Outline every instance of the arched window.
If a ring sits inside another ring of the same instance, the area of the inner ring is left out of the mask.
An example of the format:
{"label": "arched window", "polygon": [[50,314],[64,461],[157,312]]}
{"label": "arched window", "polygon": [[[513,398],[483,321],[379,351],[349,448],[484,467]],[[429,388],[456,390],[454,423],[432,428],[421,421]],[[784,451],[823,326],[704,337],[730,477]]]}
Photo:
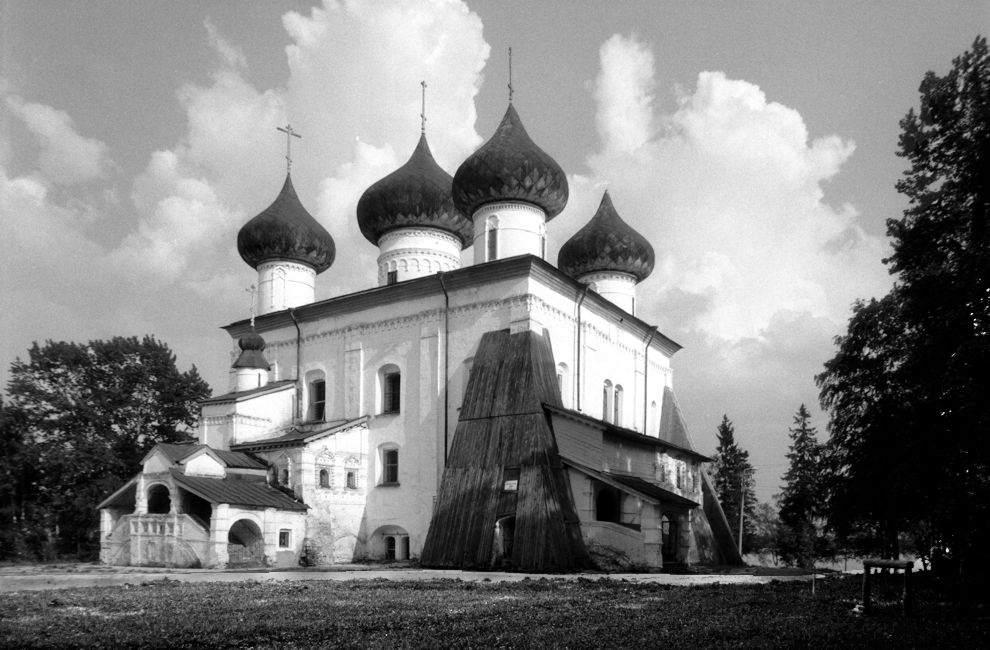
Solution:
{"label": "arched window", "polygon": [[613,417],[612,421],[617,425],[622,425],[623,399],[623,389],[621,385],[616,385],[614,390],[613,407]]}
{"label": "arched window", "polygon": [[399,452],[397,448],[393,447],[386,447],[381,450],[381,485],[399,485]]}
{"label": "arched window", "polygon": [[356,470],[346,470],[346,487],[349,489],[357,489],[357,474]]}
{"label": "arched window", "polygon": [[499,221],[497,216],[492,216],[487,219],[486,226],[486,261],[492,261],[498,259],[498,231]]}
{"label": "arched window", "polygon": [[547,244],[547,228],[545,223],[541,223],[539,228],[540,242],[540,258],[546,260]]}
{"label": "arched window", "polygon": [[280,485],[287,487],[289,486],[289,480],[290,474],[288,468],[283,468],[280,472],[279,477],[279,481]]}
{"label": "arched window", "polygon": [[401,400],[401,374],[398,367],[393,364],[389,364],[379,369],[379,386],[381,401],[380,413],[385,414],[395,414],[400,412]]}
{"label": "arched window", "polygon": [[307,374],[307,397],[308,401],[307,420],[315,422],[324,421],[326,414],[326,387],[325,374],[321,371],[312,371]]}
{"label": "arched window", "polygon": [[570,407],[570,382],[568,368],[567,364],[563,363],[559,363],[557,369],[557,376],[559,387],[559,392],[562,404],[566,407]]}
{"label": "arched window", "polygon": [[603,385],[602,400],[602,419],[607,422],[611,420],[612,414],[613,386],[611,380],[605,380]]}
{"label": "arched window", "polygon": [[330,488],[330,472],[326,469],[319,469],[319,486],[322,488]]}
{"label": "arched window", "polygon": [[647,427],[646,434],[655,436],[659,434],[657,422],[657,403],[655,400],[650,403],[649,418],[649,422]]}

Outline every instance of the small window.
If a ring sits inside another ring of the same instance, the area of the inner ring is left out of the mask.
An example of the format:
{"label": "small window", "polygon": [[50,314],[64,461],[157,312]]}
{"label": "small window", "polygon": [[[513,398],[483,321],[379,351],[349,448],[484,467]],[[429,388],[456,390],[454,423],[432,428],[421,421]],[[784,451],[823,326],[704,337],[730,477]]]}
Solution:
{"label": "small window", "polygon": [[388,372],[383,375],[382,386],[382,412],[391,414],[400,412],[400,400],[401,378],[400,372]]}
{"label": "small window", "polygon": [[289,548],[291,541],[291,531],[287,529],[279,529],[279,535],[278,540],[279,548]]}
{"label": "small window", "polygon": [[613,417],[612,421],[617,425],[622,425],[623,395],[623,389],[621,385],[617,385],[614,392],[613,407]]}
{"label": "small window", "polygon": [[519,468],[506,468],[503,473],[503,492],[509,492],[514,493],[518,492],[518,488],[520,473]]}
{"label": "small window", "polygon": [[486,261],[492,261],[498,258],[498,217],[490,217],[487,222],[486,243]]}
{"label": "small window", "polygon": [[602,419],[607,422],[611,421],[612,414],[612,405],[613,393],[611,380],[604,380],[602,398],[603,399],[602,406]]}
{"label": "small window", "polygon": [[289,486],[289,478],[290,474],[288,468],[284,468],[280,470],[279,481],[280,485],[287,487]]}
{"label": "small window", "polygon": [[326,469],[319,469],[319,484],[320,488],[330,488],[330,472]]}
{"label": "small window", "polygon": [[397,283],[397,270],[391,270],[387,272],[387,285],[392,285]]}
{"label": "small window", "polygon": [[677,461],[676,466],[676,487],[683,490],[685,482],[685,467],[683,461]]}
{"label": "small window", "polygon": [[326,381],[321,379],[310,382],[310,421],[323,421],[325,417],[326,387]]}
{"label": "small window", "polygon": [[348,470],[346,473],[346,487],[349,489],[357,489],[357,481],[356,472],[353,470]]}
{"label": "small window", "polygon": [[382,482],[387,485],[390,484],[395,485],[399,483],[398,476],[399,453],[397,449],[385,449],[382,455],[383,465]]}

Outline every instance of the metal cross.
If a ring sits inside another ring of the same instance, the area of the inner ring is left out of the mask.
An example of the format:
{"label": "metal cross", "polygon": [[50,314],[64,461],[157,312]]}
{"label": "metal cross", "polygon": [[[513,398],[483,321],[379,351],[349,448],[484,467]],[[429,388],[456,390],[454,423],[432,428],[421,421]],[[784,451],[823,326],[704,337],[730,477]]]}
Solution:
{"label": "metal cross", "polygon": [[509,81],[508,85],[509,95],[509,102],[511,105],[513,98],[512,71],[512,49],[510,46],[508,50],[509,74]]}
{"label": "metal cross", "polygon": [[245,291],[251,294],[250,316],[251,326],[254,329],[255,319],[255,308],[257,288],[253,283],[250,287],[245,289]]}
{"label": "metal cross", "polygon": [[421,134],[425,134],[426,117],[425,114],[425,94],[427,86],[425,80],[421,81],[422,93],[422,101],[421,124]]}
{"label": "metal cross", "polygon": [[285,127],[277,127],[277,130],[286,134],[287,140],[287,152],[285,157],[287,161],[287,172],[291,172],[291,166],[292,162],[291,155],[291,137],[301,138],[302,136],[293,130],[290,123]]}

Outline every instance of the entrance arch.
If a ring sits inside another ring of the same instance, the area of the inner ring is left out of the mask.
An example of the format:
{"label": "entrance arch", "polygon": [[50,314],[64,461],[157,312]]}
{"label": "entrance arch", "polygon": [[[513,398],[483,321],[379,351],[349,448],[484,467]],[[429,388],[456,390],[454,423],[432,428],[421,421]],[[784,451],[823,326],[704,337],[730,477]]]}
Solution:
{"label": "entrance arch", "polygon": [[228,566],[235,567],[255,567],[264,566],[264,539],[261,531],[256,523],[248,519],[239,519],[231,526],[228,533]]}
{"label": "entrance arch", "polygon": [[147,512],[150,514],[168,514],[171,510],[171,499],[169,490],[167,486],[162,484],[157,484],[148,489],[147,500]]}
{"label": "entrance arch", "polygon": [[374,559],[395,560],[407,560],[410,556],[409,534],[403,527],[395,525],[386,525],[375,530],[369,541],[369,556]]}

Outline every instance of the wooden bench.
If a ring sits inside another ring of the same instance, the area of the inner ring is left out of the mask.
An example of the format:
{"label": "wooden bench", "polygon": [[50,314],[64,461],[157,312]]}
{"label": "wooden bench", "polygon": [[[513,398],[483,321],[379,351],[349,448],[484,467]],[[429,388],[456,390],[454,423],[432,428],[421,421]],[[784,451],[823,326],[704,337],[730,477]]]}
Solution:
{"label": "wooden bench", "polygon": [[901,571],[903,575],[902,614],[907,617],[910,613],[911,609],[910,577],[914,562],[903,560],[892,560],[868,559],[863,561],[864,574],[863,585],[863,608],[864,614],[869,613],[871,604],[871,577],[873,569],[889,569],[895,571]]}

